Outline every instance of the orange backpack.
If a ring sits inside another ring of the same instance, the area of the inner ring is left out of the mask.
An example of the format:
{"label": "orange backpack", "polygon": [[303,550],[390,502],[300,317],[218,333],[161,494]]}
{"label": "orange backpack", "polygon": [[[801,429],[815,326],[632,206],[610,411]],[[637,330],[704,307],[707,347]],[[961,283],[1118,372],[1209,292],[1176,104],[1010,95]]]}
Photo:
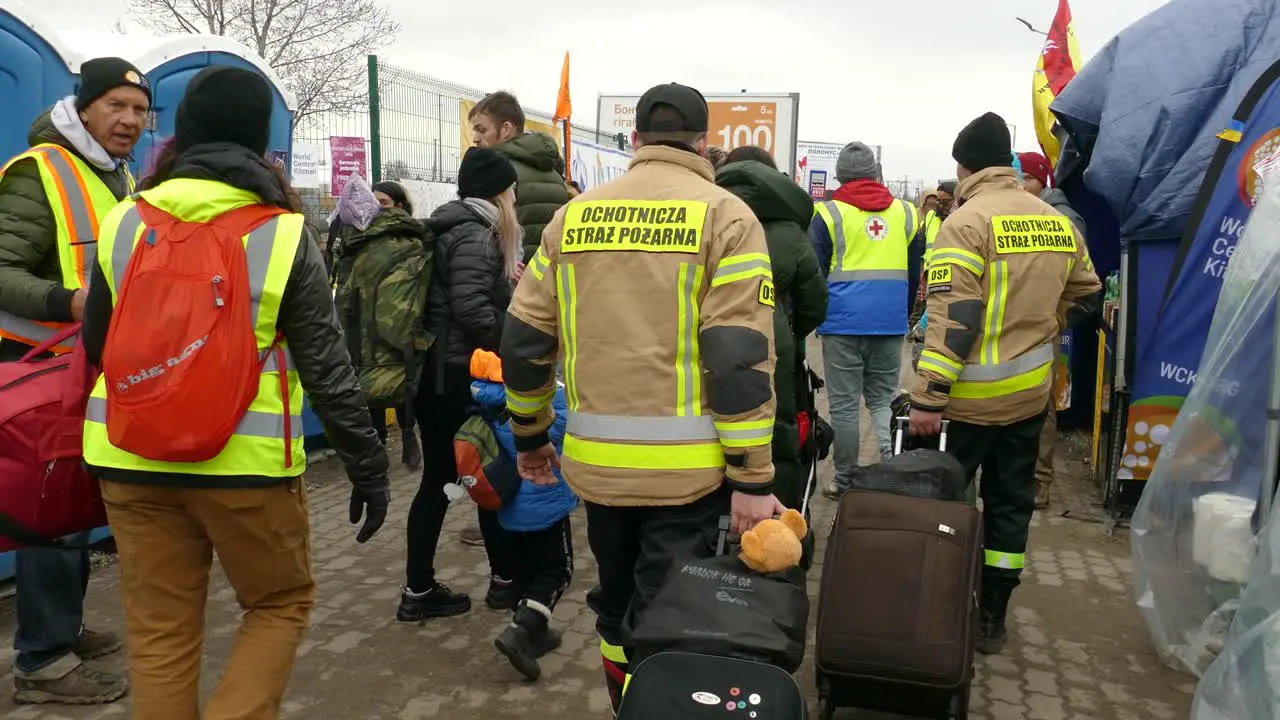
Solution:
{"label": "orange backpack", "polygon": [[[107,432],[112,446],[153,461],[194,463],[210,460],[223,451],[259,391],[259,378],[271,353],[283,355],[279,334],[269,350],[258,355],[244,236],[285,210],[254,204],[224,214],[207,223],[184,222],[138,198],[135,206],[146,228],[134,248],[120,286],[103,354],[103,371],[107,394]],[[286,438],[290,437],[287,376],[280,356],[281,393],[285,403]]]}

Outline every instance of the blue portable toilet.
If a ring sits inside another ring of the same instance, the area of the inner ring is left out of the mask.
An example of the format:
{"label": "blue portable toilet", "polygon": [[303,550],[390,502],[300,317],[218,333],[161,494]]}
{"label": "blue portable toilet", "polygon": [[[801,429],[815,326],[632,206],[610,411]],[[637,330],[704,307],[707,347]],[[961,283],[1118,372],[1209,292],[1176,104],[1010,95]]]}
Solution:
{"label": "blue portable toilet", "polygon": [[201,70],[209,66],[230,65],[258,72],[266,78],[274,90],[275,98],[268,152],[272,158],[282,161],[287,169],[291,147],[292,123],[295,101],[273,70],[246,46],[229,38],[211,35],[184,35],[164,39],[138,57],[135,63],[149,78],[153,89],[153,127],[143,135],[135,149],[135,174],[140,177],[159,146],[173,134],[177,106],[191,78]]}
{"label": "blue portable toilet", "polygon": [[52,24],[38,20],[36,14],[14,0],[6,0],[0,7],[0,98],[4,99],[0,120],[0,163],[28,148],[27,137],[31,125],[37,116],[59,99],[73,93],[77,79],[71,69],[79,66],[79,57],[67,49],[52,31]]}

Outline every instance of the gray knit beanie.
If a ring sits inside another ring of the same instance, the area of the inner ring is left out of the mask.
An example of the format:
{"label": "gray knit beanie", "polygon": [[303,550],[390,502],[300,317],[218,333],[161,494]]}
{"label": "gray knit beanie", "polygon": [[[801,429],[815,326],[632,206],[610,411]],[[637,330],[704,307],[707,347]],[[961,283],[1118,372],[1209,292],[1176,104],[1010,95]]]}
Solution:
{"label": "gray knit beanie", "polygon": [[836,168],[836,178],[838,182],[845,183],[860,179],[866,179],[879,180],[880,170],[875,153],[871,148],[860,142],[855,141],[848,144],[841,151],[838,158]]}

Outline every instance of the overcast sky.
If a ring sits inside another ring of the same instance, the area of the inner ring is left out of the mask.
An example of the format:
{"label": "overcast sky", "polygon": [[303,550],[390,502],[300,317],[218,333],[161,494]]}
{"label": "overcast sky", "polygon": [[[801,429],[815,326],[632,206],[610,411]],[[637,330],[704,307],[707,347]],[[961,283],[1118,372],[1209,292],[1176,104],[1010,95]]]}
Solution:
{"label": "overcast sky", "polygon": [[[991,109],[1015,125],[1017,150],[1037,149],[1032,121],[1031,77],[1043,40],[1016,22],[1018,15],[1047,30],[1058,0],[1014,0],[879,2],[860,0],[650,0],[638,3],[600,1],[557,4],[525,0],[486,0],[479,2],[383,0],[394,9],[401,27],[397,40],[379,53],[386,61],[468,86],[513,90],[527,106],[553,109],[564,50],[571,50],[575,123],[593,124],[599,93],[638,92],[658,82],[679,81],[709,93],[751,91],[800,92],[800,140],[843,142],[856,139],[883,146],[886,176],[934,179],[954,173],[949,149],[956,133],[971,118]],[[1121,29],[1161,5],[1166,0],[1072,0],[1075,32],[1086,60]],[[58,20],[67,40],[79,43],[128,16],[128,0],[38,0],[40,16]]]}

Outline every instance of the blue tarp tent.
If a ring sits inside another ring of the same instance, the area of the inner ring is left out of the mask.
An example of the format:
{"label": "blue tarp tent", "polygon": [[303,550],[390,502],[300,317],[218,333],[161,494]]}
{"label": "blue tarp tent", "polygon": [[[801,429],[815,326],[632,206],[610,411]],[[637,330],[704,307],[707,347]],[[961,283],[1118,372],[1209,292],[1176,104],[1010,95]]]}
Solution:
{"label": "blue tarp tent", "polygon": [[[1280,122],[1273,109],[1255,113],[1242,105],[1249,91],[1280,54],[1280,15],[1272,0],[1173,0],[1120,33],[1082,69],[1052,105],[1068,140],[1060,170],[1061,186],[1083,211],[1090,226],[1089,245],[1102,274],[1120,268],[1124,248],[1122,350],[1124,382],[1117,380],[1117,389],[1131,392],[1132,401],[1120,471],[1122,479],[1145,480],[1151,468],[1151,460],[1195,379],[1225,268],[1252,202],[1252,159],[1270,146]],[[1229,168],[1224,160],[1201,192],[1213,159],[1223,141],[1243,146]],[[1216,187],[1235,182],[1236,204],[1208,201]],[[1248,124],[1235,118],[1243,110]]]}

